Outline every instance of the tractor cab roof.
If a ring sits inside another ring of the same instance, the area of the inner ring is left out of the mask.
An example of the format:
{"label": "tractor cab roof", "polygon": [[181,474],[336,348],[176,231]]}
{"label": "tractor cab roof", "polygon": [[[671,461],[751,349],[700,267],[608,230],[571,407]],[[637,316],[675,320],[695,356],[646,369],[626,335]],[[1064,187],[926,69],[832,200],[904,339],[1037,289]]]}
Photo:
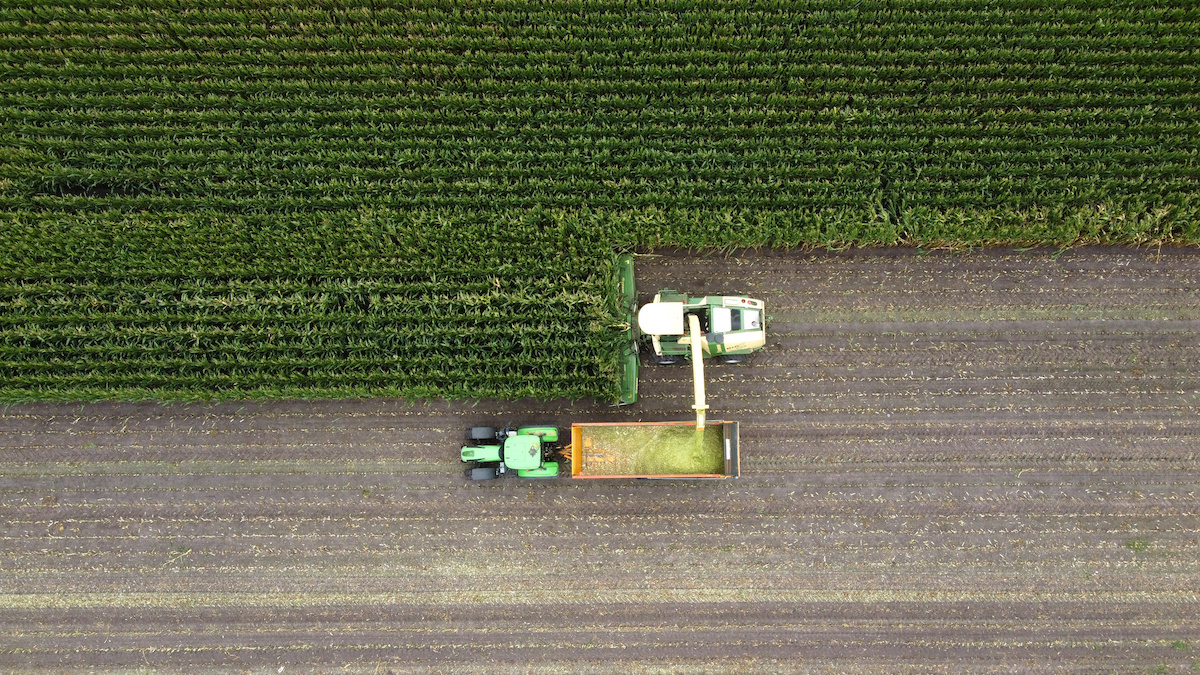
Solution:
{"label": "tractor cab roof", "polygon": [[518,435],[508,437],[504,442],[504,463],[507,468],[515,470],[524,470],[535,469],[541,466],[542,462],[541,441],[540,437],[535,435]]}

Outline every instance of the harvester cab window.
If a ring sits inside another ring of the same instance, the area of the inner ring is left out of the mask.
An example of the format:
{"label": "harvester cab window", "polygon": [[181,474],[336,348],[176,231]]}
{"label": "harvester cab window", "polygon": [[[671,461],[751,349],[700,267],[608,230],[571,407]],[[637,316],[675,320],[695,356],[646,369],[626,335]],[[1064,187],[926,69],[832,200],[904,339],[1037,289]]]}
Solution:
{"label": "harvester cab window", "polygon": [[[734,329],[733,323],[734,319],[733,317],[734,313],[731,309],[723,307],[714,307],[712,310],[712,332],[717,333],[726,333]],[[738,318],[740,324],[740,315]]]}
{"label": "harvester cab window", "polygon": [[[742,327],[751,330],[761,328],[761,318],[759,310],[747,310],[741,310],[742,318]],[[740,327],[734,329],[740,329]]]}

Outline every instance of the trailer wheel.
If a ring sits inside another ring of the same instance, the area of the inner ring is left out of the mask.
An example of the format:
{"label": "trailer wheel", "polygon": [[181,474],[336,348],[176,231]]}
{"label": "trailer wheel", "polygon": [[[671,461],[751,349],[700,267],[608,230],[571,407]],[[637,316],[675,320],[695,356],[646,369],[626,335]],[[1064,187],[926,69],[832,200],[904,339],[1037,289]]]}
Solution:
{"label": "trailer wheel", "polygon": [[467,433],[468,439],[473,441],[492,440],[496,440],[497,434],[496,428],[484,426],[477,426],[469,429]]}
{"label": "trailer wheel", "polygon": [[491,480],[498,477],[497,469],[493,467],[479,467],[466,470],[466,476],[473,481],[478,481]]}

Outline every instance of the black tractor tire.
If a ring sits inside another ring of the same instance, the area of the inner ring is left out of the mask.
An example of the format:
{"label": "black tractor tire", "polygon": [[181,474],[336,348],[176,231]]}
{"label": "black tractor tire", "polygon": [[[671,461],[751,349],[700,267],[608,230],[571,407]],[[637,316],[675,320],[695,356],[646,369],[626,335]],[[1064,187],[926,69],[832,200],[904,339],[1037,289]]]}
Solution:
{"label": "black tractor tire", "polygon": [[478,481],[491,480],[498,477],[498,470],[494,467],[478,467],[468,469],[465,473],[466,477],[473,481]]}
{"label": "black tractor tire", "polygon": [[722,363],[731,365],[744,363],[746,360],[746,355],[724,355],[720,358]]}
{"label": "black tractor tire", "polygon": [[652,356],[656,365],[676,365],[682,362],[682,357],[671,355],[658,355],[656,354]]}
{"label": "black tractor tire", "polygon": [[480,426],[469,428],[467,435],[468,439],[473,441],[496,440],[497,438],[497,431],[494,427]]}

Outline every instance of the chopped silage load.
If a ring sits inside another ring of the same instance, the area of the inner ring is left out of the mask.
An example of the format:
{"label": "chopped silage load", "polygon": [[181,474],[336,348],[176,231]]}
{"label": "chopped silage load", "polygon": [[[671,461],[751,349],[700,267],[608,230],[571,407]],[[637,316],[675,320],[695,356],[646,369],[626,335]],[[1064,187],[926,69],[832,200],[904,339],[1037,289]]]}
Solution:
{"label": "chopped silage load", "polygon": [[723,434],[719,426],[709,426],[699,431],[693,425],[648,426],[586,426],[583,432],[583,475],[664,475],[687,474],[719,474],[724,471]]}

